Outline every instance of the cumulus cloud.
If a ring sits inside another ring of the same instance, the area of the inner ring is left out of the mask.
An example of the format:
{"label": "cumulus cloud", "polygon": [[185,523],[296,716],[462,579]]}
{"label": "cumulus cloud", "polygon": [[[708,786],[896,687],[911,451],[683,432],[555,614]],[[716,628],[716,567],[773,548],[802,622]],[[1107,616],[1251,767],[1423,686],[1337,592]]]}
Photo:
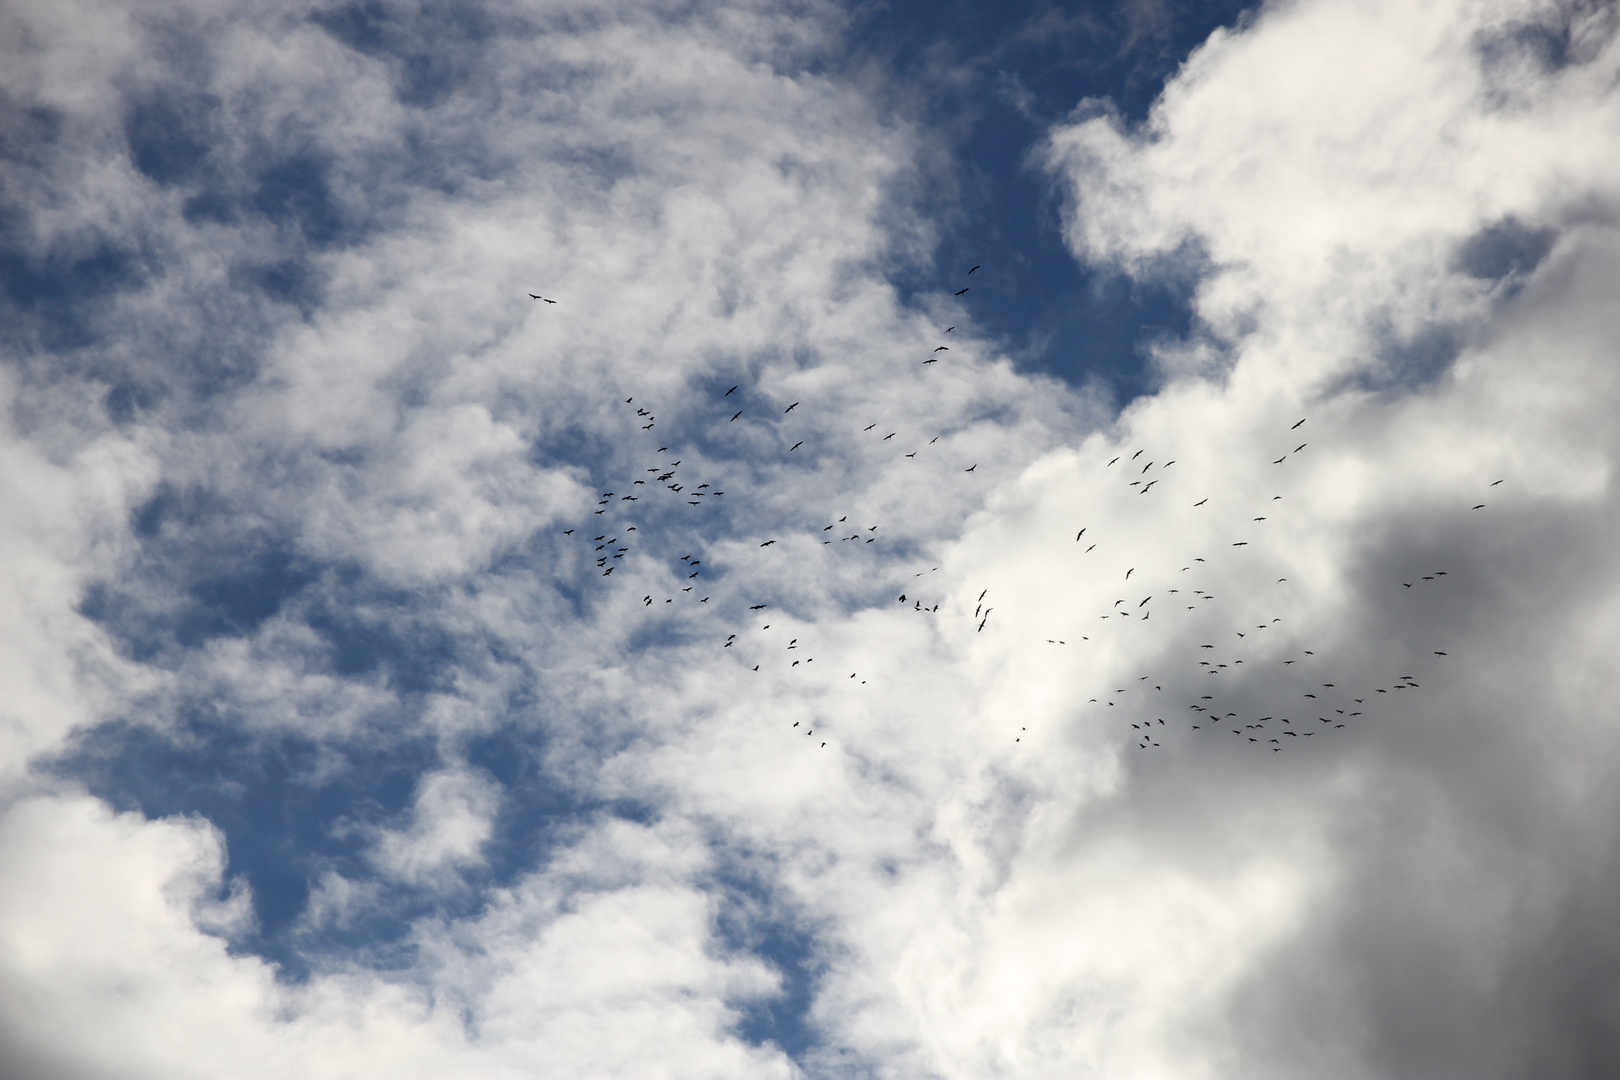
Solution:
{"label": "cumulus cloud", "polygon": [[[770,975],[756,961],[728,961],[705,954],[708,916],[703,893],[678,885],[680,854],[653,832],[611,829],[579,847],[576,858],[503,897],[479,923],[425,934],[422,944],[438,976],[433,994],[409,983],[333,973],[293,986],[279,985],[267,963],[230,953],[223,936],[248,917],[241,892],[220,896],[223,850],[218,836],[204,822],[110,814],[94,799],[61,796],[23,800],[7,809],[0,831],[8,868],[0,909],[5,913],[4,976],[12,1006],[4,1016],[8,1064],[39,1076],[131,1076],[304,1075],[328,1077],[497,1075],[789,1075],[781,1057],[749,1047],[729,1034],[725,998],[747,998],[770,990]],[[463,1009],[476,1001],[475,1030]]]}
{"label": "cumulus cloud", "polygon": [[[1130,407],[1107,442],[1082,448],[1075,464],[1086,501],[1124,501],[1093,481],[1104,461],[1142,446],[1193,470],[1164,480],[1162,503],[1107,525],[1130,524],[1129,551],[1110,555],[1097,611],[1129,562],[1177,580],[1195,552],[1210,559],[1190,572],[1232,612],[1218,621],[1247,632],[1244,676],[1217,695],[1237,706],[1243,741],[1256,714],[1306,711],[1303,680],[1279,680],[1278,658],[1322,673],[1311,710],[1347,685],[1403,700],[1400,708],[1362,708],[1361,732],[1303,773],[1262,772],[1261,796],[1206,789],[1204,755],[1168,765],[1194,793],[1174,796],[1181,813],[1251,823],[1273,848],[1302,840],[1331,858],[1290,858],[1309,917],[1272,949],[1256,951],[1223,1025],[1205,1028],[1204,1062],[1232,1061],[1245,1075],[1598,1074],[1615,1047],[1590,1011],[1566,1024],[1518,991],[1532,966],[1561,1002],[1581,997],[1589,975],[1547,961],[1581,920],[1595,822],[1607,818],[1610,799],[1577,758],[1610,744],[1579,660],[1606,641],[1614,568],[1600,538],[1608,531],[1613,332],[1598,313],[1614,279],[1613,186],[1580,133],[1613,129],[1613,22],[1609,11],[1541,5],[1458,5],[1423,10],[1324,3],[1277,6],[1240,32],[1216,34],[1187,64],[1140,131],[1125,131],[1103,111],[1053,133],[1048,159],[1071,193],[1066,232],[1077,254],[1147,273],[1195,275],[1199,334],[1160,351],[1165,390]],[[1162,667],[1162,649],[1210,641],[1214,626],[1111,655],[1117,674]],[[1295,789],[1274,817],[1248,818],[1280,785]],[[1218,848],[1253,843],[1240,827],[1209,841]],[[1566,861],[1548,851],[1568,843],[1584,852]],[[1397,692],[1403,674],[1422,686]],[[1538,45],[1565,43],[1552,59]]]}

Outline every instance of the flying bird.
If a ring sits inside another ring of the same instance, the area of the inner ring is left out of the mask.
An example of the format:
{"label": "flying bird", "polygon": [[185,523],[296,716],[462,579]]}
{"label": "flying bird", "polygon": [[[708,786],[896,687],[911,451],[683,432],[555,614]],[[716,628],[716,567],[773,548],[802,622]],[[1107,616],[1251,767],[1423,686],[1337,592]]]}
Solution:
{"label": "flying bird", "polygon": [[949,351],[949,347],[944,346],[940,346],[932,351],[936,352],[943,351]]}
{"label": "flying bird", "polygon": [[1476,510],[1484,508],[1485,504],[1479,504],[1472,507],[1471,510]]}
{"label": "flying bird", "polygon": [[790,452],[797,449],[803,444],[803,440],[798,441],[790,447]]}
{"label": "flying bird", "polygon": [[528,294],[534,299],[543,301],[549,304],[556,304],[557,301],[534,294]]}
{"label": "flying bird", "polygon": [[789,406],[784,411],[784,415],[791,412],[801,402],[795,402]]}
{"label": "flying bird", "polygon": [[724,393],[723,397],[728,396],[732,393],[739,388],[740,384],[739,385],[735,385]]}
{"label": "flying bird", "polygon": [[1492,482],[1493,483],[1487,486],[1496,486],[1504,482],[1502,479]]}
{"label": "flying bird", "polygon": [[981,264],[976,264],[966,273],[970,274],[974,272],[979,269]]}
{"label": "flying bird", "polygon": [[1201,500],[1193,505],[1196,507],[1204,505],[1208,500],[1207,496],[1205,499]]}
{"label": "flying bird", "polygon": [[1306,418],[1302,418],[1292,426],[1290,430],[1294,430],[1300,427],[1304,423],[1306,422]]}
{"label": "flying bird", "polygon": [[742,415],[742,411],[740,410],[732,416],[728,422],[733,422]]}
{"label": "flying bird", "polygon": [[958,291],[953,295],[958,296],[965,294],[968,290],[969,291],[968,287]]}
{"label": "flying bird", "polygon": [[974,465],[963,471],[967,472],[971,472],[976,470],[977,464]]}
{"label": "flying bird", "polygon": [[770,546],[776,542],[774,539],[773,540],[769,540],[761,544],[760,547]]}

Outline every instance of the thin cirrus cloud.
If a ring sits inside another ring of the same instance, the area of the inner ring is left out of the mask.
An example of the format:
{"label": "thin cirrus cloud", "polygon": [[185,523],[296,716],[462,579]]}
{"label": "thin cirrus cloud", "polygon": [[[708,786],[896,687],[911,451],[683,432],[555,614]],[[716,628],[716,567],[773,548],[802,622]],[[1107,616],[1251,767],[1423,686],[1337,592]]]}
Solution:
{"label": "thin cirrus cloud", "polygon": [[1616,1051],[1598,1000],[1613,849],[1602,670],[1611,633],[1612,183],[1599,146],[1613,127],[1614,30],[1601,10],[1321,1],[1265,10],[1195,51],[1138,128],[1087,102],[1040,147],[1077,260],[1143,280],[1194,279],[1192,332],[1153,345],[1162,388],[1114,415],[1091,391],[1017,372],[971,325],[972,295],[900,302],[885,269],[936,210],[915,197],[931,139],[817,66],[841,45],[833,8],[320,9],[19,12],[4,80],[15,110],[7,286],[8,638],[18,644],[0,842],[0,1033],[37,1075],[718,1075],[1593,1075]]}

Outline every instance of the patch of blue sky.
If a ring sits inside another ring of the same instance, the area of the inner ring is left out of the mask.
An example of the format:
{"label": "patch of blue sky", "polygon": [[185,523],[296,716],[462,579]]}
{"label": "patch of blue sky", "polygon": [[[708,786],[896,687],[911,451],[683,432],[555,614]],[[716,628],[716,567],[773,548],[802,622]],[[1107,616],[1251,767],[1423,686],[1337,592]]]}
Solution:
{"label": "patch of blue sky", "polygon": [[740,851],[720,845],[715,849],[716,865],[704,889],[716,898],[715,931],[720,944],[730,949],[764,958],[779,979],[777,993],[733,1004],[741,1014],[736,1033],[754,1045],[775,1045],[804,1068],[808,1053],[821,1047],[822,1038],[809,1016],[818,978],[826,968],[825,947],[812,920],[771,877],[772,862],[763,853]]}
{"label": "patch of blue sky", "polygon": [[959,300],[964,322],[1006,344],[1019,366],[1079,385],[1102,384],[1120,405],[1157,386],[1145,348],[1162,337],[1184,338],[1192,330],[1191,295],[1197,268],[1149,280],[1131,280],[1114,271],[1080,266],[1063,243],[1052,180],[1028,156],[1048,131],[1087,98],[1107,101],[1128,124],[1141,123],[1159,92],[1191,50],[1219,27],[1237,23],[1250,5],[1238,2],[1143,4],[1026,2],[1002,4],[899,0],[862,8],[850,38],[862,42],[861,59],[876,54],[899,88],[896,106],[942,138],[951,151],[935,166],[929,198],[952,208],[934,218],[939,240],[932,259],[921,265],[899,264],[893,278],[907,301],[972,289]]}
{"label": "patch of blue sky", "polygon": [[432,767],[438,754],[431,739],[420,735],[344,740],[288,732],[262,733],[199,703],[181,714],[177,731],[123,722],[108,723],[84,733],[47,764],[47,771],[72,779],[119,811],[137,811],[147,816],[200,815],[225,834],[228,879],[242,878],[251,888],[256,925],[231,946],[272,959],[283,978],[302,979],[326,949],[350,948],[385,949],[403,938],[413,918],[457,898],[453,892],[434,896],[396,888],[386,903],[371,906],[361,918],[325,943],[299,931],[314,880],[326,869],[369,880],[374,876],[365,859],[369,827],[385,823],[408,810],[419,775]]}
{"label": "patch of blue sky", "polygon": [[505,36],[526,29],[519,20],[503,18],[477,4],[431,3],[409,7],[366,0],[336,6],[311,14],[310,19],[348,47],[367,56],[386,60],[391,64],[396,96],[404,104],[426,108],[439,104],[474,75],[477,69],[476,57],[469,55],[498,35]]}
{"label": "patch of blue sky", "polygon": [[138,289],[147,283],[150,268],[140,252],[102,239],[86,250],[68,248],[30,255],[25,238],[7,228],[4,216],[0,216],[0,314],[1,334],[12,343],[56,353],[70,352],[98,341],[106,333],[102,313],[115,292]]}

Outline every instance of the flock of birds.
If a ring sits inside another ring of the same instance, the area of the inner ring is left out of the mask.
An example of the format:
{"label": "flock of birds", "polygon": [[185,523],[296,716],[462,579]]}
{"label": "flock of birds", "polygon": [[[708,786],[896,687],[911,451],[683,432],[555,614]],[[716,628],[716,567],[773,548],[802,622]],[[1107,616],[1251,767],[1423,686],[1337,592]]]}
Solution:
{"label": "flock of birds", "polygon": [[[1160,747],[1171,733],[1231,734],[1256,749],[1280,753],[1294,740],[1341,731],[1350,732],[1388,708],[1402,692],[1422,689],[1409,658],[1399,664],[1406,669],[1374,683],[1350,683],[1340,667],[1314,649],[1272,650],[1268,640],[1285,622],[1280,614],[1253,623],[1215,617],[1217,596],[1199,585],[1203,572],[1216,568],[1208,557],[1196,556],[1184,565],[1157,568],[1146,596],[1122,596],[1094,617],[1101,632],[1131,622],[1146,622],[1159,610],[1162,620],[1197,619],[1206,639],[1163,656],[1159,671],[1141,675],[1086,704],[1110,708],[1126,705],[1124,719],[1139,750]],[[1126,482],[1144,496],[1176,461],[1165,461],[1156,479],[1145,479],[1158,462],[1150,459],[1139,471],[1133,468],[1146,449],[1108,461],[1105,470],[1124,463],[1137,478]],[[1274,494],[1258,514],[1248,514],[1232,534],[1241,536],[1278,517],[1272,505],[1284,499]],[[1397,583],[1408,590],[1445,586],[1450,572],[1438,569]],[[1280,665],[1284,678],[1245,679],[1262,665]],[[1121,591],[1149,576],[1133,565],[1121,577]],[[1250,539],[1224,540],[1236,559],[1251,545]],[[1304,441],[1270,463],[1279,466],[1308,447]],[[1430,648],[1425,659],[1450,657],[1446,649]],[[1080,528],[1073,541],[1086,544],[1090,526]],[[1048,645],[1068,646],[1068,637],[1046,638]],[[1211,500],[1206,496],[1190,504],[1193,509],[1205,508]],[[1289,585],[1284,575],[1268,583],[1274,588]],[[1099,544],[1093,539],[1080,554],[1091,554]],[[1021,726],[1013,741],[1021,743],[1028,729]],[[1297,432],[1307,421],[1302,418],[1289,428]],[[1262,600],[1258,592],[1249,592],[1247,601]],[[1256,700],[1256,686],[1264,687],[1265,696]],[[1175,628],[1169,640],[1186,637]],[[1090,633],[1077,640],[1091,642]]]}
{"label": "flock of birds", "polygon": [[[1281,753],[1301,739],[1354,731],[1405,692],[1422,689],[1410,661],[1399,665],[1408,669],[1379,681],[1380,685],[1350,685],[1331,660],[1303,647],[1283,655],[1267,647],[1284,618],[1212,626],[1217,597],[1198,582],[1215,565],[1201,555],[1179,568],[1127,568],[1121,589],[1152,579],[1155,583],[1144,596],[1122,595],[1105,611],[1095,613],[1096,633],[1152,620],[1198,619],[1208,638],[1176,655],[1163,653],[1159,672],[1143,674],[1086,704],[1120,709],[1138,750],[1161,748],[1172,733],[1205,738],[1228,734],[1252,749]],[[630,534],[640,532],[640,525],[611,523],[624,511],[645,522],[640,503],[684,503],[695,514],[717,506],[726,494],[710,482],[694,483],[670,445],[660,445],[640,475],[601,494],[592,516],[599,529],[589,540],[596,568],[608,578],[633,551]],[[1171,490],[1175,459],[1138,464],[1146,448],[1107,461],[1104,471],[1119,466],[1138,496]],[[701,584],[703,561],[696,550],[678,557],[675,572],[691,584],[678,587],[679,595],[640,597],[643,607],[671,605],[684,598],[699,606],[711,602]],[[846,514],[822,527],[821,544],[875,545],[879,526],[851,524]],[[622,401],[643,433],[655,430],[657,415],[632,395]],[[809,669],[808,646],[793,637],[781,651],[784,667]],[[1439,569],[1399,583],[1408,590],[1444,585],[1449,572]],[[983,633],[994,608],[986,604],[988,588],[977,596],[972,617],[976,633]],[[720,394],[726,426],[743,418],[749,407],[730,410],[740,383]],[[1090,526],[1082,526],[1074,536],[1083,556],[1092,554],[1101,542]],[[1271,663],[1282,668],[1287,677],[1251,680],[1244,675]],[[746,609],[760,620],[758,634],[771,630],[767,603],[752,603]],[[1269,504],[1242,524],[1255,529],[1277,516]],[[1093,641],[1091,633],[1045,639],[1050,646]],[[1310,446],[1303,440],[1270,462],[1281,466]],[[939,606],[910,597],[911,611],[937,615]],[[921,364],[936,364],[950,346],[940,343]],[[1239,557],[1251,543],[1247,538],[1227,541]],[[1260,684],[1271,695],[1286,691],[1285,698],[1254,699]],[[792,401],[775,419],[784,420],[804,403]],[[742,640],[732,631],[719,648],[732,649]],[[797,453],[807,440],[798,438],[785,452]],[[895,440],[898,430],[878,436],[879,444]],[[757,543],[764,550],[779,543],[772,536]],[[1287,430],[1295,434],[1308,422],[1302,417]],[[1028,735],[1026,725],[1012,736],[1020,744]],[[1209,496],[1190,503],[1195,510],[1208,506]],[[578,526],[563,531],[565,536],[585,536]],[[1446,649],[1428,649],[1434,658],[1447,658]],[[530,293],[534,300],[556,305],[557,300]],[[866,436],[880,429],[876,421],[861,430]],[[803,734],[814,740],[815,728],[806,724]],[[902,455],[911,460],[925,446]],[[961,471],[976,473],[977,461]]]}

